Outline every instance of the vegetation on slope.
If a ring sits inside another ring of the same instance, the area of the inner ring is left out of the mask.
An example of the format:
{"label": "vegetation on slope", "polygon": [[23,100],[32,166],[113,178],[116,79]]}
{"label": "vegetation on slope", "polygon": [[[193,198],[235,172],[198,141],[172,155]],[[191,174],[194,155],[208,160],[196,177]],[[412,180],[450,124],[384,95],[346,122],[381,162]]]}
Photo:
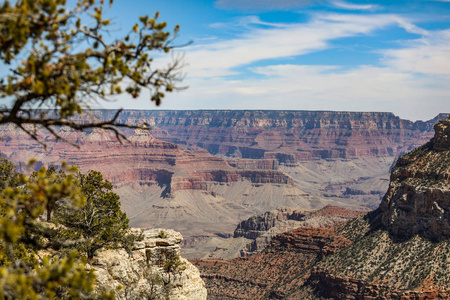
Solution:
{"label": "vegetation on slope", "polygon": [[[94,256],[96,250],[105,247],[113,248],[128,245],[137,237],[129,233],[128,220],[121,210],[118,196],[112,192],[112,185],[103,179],[99,172],[92,171],[87,174],[76,173],[72,170],[56,172],[54,168],[49,170],[42,168],[28,177],[15,171],[13,165],[2,158],[0,165],[0,298],[34,299],[95,298],[92,293],[95,277],[92,270],[86,270],[85,263]],[[102,296],[107,298],[112,296],[106,294]]]}
{"label": "vegetation on slope", "polygon": [[379,211],[375,211],[363,218],[357,218],[345,224],[338,232],[354,242],[332,256],[327,257],[316,266],[333,275],[361,280],[367,283],[384,284],[396,289],[405,290],[413,290],[419,288],[426,288],[423,284],[438,286],[445,290],[450,286],[450,274],[447,269],[450,264],[450,238],[435,242],[420,235],[416,235],[408,239],[399,239],[390,235],[386,229],[379,225]]}

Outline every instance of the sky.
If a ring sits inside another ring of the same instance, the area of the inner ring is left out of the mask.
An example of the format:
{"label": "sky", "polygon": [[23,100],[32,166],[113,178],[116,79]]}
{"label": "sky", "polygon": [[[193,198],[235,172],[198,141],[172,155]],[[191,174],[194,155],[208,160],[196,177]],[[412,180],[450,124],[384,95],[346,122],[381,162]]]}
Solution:
{"label": "sky", "polygon": [[[214,1],[186,0],[115,0],[108,14],[120,29],[130,29],[141,15],[153,15],[155,11],[160,11],[160,21],[166,21],[169,29],[179,24],[181,29],[173,44],[177,46],[170,55],[155,54],[155,67],[164,67],[172,59],[182,59],[184,79],[181,85],[188,89],[167,95],[159,109],[267,109],[292,110],[384,111],[391,112],[402,118],[413,120],[428,120],[443,112],[450,112],[450,0],[398,0],[394,1],[336,0],[218,0]],[[120,95],[115,101],[102,105],[106,108],[155,109],[148,93],[135,100]]]}

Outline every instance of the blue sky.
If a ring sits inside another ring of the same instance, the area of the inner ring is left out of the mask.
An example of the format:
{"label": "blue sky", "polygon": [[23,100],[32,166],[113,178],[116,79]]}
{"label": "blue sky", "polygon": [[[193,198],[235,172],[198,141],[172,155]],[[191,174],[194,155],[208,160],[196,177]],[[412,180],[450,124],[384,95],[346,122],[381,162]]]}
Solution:
{"label": "blue sky", "polygon": [[[174,44],[193,43],[188,46],[176,49],[175,55],[162,56],[158,54],[155,60],[156,66],[163,66],[175,57],[183,57],[185,78],[183,83],[188,89],[169,95],[163,102],[160,109],[255,109],[373,111],[390,111],[403,118],[428,120],[441,112],[450,112],[450,0],[443,1],[421,0],[372,1],[356,0],[218,0],[214,1],[184,0],[116,0],[108,14],[121,29],[130,28],[140,15],[152,15],[156,11],[160,12],[160,20],[167,21],[169,29],[179,23],[181,30]],[[154,105],[148,101],[148,94],[135,100],[120,96],[115,102],[102,105],[108,108],[127,108],[154,109]]]}

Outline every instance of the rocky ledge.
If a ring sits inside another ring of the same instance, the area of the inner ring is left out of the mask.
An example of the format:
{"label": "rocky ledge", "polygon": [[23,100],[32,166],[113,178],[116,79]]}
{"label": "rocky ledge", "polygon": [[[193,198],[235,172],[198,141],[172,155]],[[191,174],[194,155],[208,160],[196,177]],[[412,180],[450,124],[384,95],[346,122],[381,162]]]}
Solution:
{"label": "rocky ledge", "polygon": [[[440,122],[435,126],[436,134],[430,142],[400,158],[392,171],[390,187],[379,208],[363,217],[357,218],[329,229],[314,229],[302,228],[276,236],[265,250],[248,257],[229,260],[206,260],[194,262],[199,268],[210,292],[211,299],[403,299],[450,299],[450,217],[450,118]],[[269,227],[271,223],[269,219],[260,226],[249,226],[257,229]]]}
{"label": "rocky ledge", "polygon": [[135,229],[136,234],[142,234],[142,240],[135,243],[133,250],[129,254],[125,249],[105,250],[98,254],[91,265],[95,270],[97,277],[96,291],[100,293],[106,291],[115,291],[115,299],[121,300],[130,299],[200,299],[207,299],[207,293],[204,283],[197,268],[188,261],[180,256],[180,243],[183,239],[180,233],[170,229],[153,229],[142,231]]}

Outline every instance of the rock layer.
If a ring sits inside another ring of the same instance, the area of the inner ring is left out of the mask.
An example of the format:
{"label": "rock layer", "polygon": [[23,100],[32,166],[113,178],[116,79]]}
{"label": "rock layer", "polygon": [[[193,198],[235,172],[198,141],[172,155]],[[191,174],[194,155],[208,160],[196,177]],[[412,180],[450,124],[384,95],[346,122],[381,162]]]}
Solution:
{"label": "rock layer", "polygon": [[231,233],[240,220],[280,205],[298,205],[310,207],[313,200],[302,196],[301,191],[292,196],[284,196],[286,190],[299,190],[294,187],[292,178],[279,170],[277,160],[245,160],[241,162],[237,160],[228,161],[224,158],[213,156],[203,149],[187,150],[175,144],[154,138],[148,131],[138,130],[129,137],[129,142],[120,143],[112,133],[96,130],[85,132],[74,132],[63,128],[58,132],[62,137],[77,144],[79,149],[60,141],[56,141],[49,136],[44,137],[47,144],[47,150],[27,137],[25,133],[11,126],[0,127],[1,133],[0,150],[3,156],[23,167],[29,158],[34,158],[38,161],[36,167],[52,165],[60,166],[61,161],[76,165],[84,172],[94,169],[101,172],[115,187],[115,192],[120,195],[123,210],[127,213],[132,226],[144,228],[163,226],[181,231],[188,240],[195,240],[199,237],[224,236]]}
{"label": "rock layer", "polygon": [[309,275],[308,268],[320,259],[332,253],[349,242],[346,238],[334,235],[334,230],[327,228],[300,228],[293,231],[276,236],[268,248],[262,252],[248,257],[229,260],[213,259],[192,261],[199,269],[206,283],[209,299],[283,299],[303,285]]}
{"label": "rock layer", "polygon": [[[427,122],[413,122],[396,117],[392,113],[372,112],[291,111],[272,111],[250,110],[237,111],[229,110],[173,111],[136,111],[126,110],[119,116],[120,120],[129,124],[147,123],[157,129],[156,137],[192,148],[201,147],[216,155],[244,158],[270,158],[289,165],[300,161],[321,158],[346,158],[364,156],[396,156],[424,143],[432,137],[432,127],[443,114]],[[96,111],[96,115],[103,119],[111,118],[113,114],[108,111]]]}
{"label": "rock layer", "polygon": [[258,216],[254,216],[240,223],[234,232],[234,238],[238,238],[242,237],[251,240],[241,252],[241,256],[250,255],[261,251],[267,247],[274,236],[286,232],[302,227],[330,227],[335,224],[340,223],[364,214],[364,212],[354,211],[332,205],[328,205],[320,210],[307,210],[295,208],[281,207]]}

